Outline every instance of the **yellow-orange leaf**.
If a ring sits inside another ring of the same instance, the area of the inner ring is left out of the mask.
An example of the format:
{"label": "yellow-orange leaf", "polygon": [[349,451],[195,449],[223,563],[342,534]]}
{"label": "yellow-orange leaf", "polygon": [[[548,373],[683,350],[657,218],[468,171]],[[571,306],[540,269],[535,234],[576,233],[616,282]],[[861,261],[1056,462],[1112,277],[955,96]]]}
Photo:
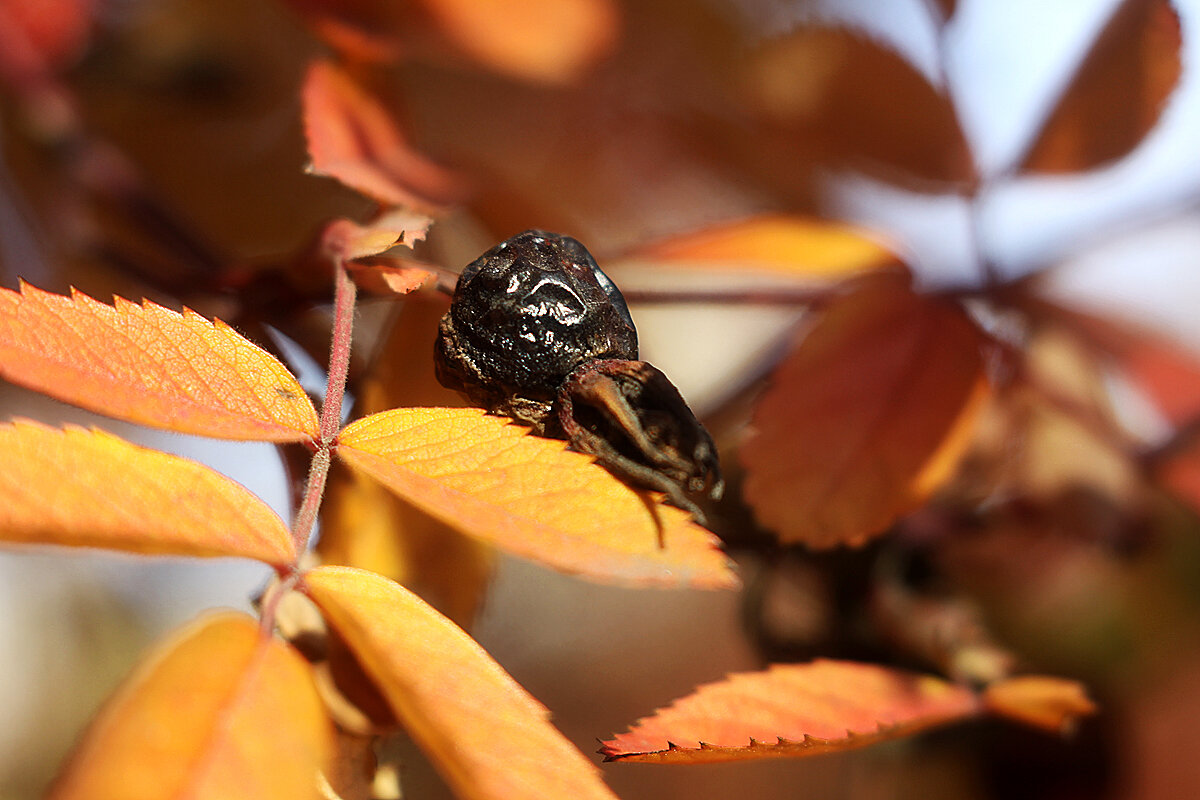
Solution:
{"label": "yellow-orange leaf", "polygon": [[715,226],[693,233],[657,242],[637,250],[634,256],[664,262],[731,268],[751,268],[821,279],[838,279],[866,271],[884,268],[900,268],[901,263],[896,255],[864,232],[849,225],[796,216],[769,214]]}
{"label": "yellow-orange leaf", "polygon": [[339,437],[338,454],[353,467],[375,477],[405,499],[460,530],[513,553],[591,579],[637,585],[688,586],[699,588],[732,588],[738,583],[712,534],[691,522],[685,512],[645,499],[583,455],[566,451],[564,442],[527,435],[527,429],[473,408],[403,408],[368,416],[349,425]]}
{"label": "yellow-orange leaf", "polygon": [[753,434],[742,450],[747,472],[745,494],[761,521],[787,541],[822,548],[843,544],[858,545],[883,531],[902,514],[914,509],[948,478],[967,444],[987,393],[983,370],[982,335],[959,306],[941,299],[918,295],[901,279],[882,274],[831,306],[777,371],[772,386],[756,410]]}
{"label": "yellow-orange leaf", "polygon": [[603,798],[610,800],[614,797],[603,784],[596,768],[549,723],[547,710],[514,681],[471,637],[406,589],[373,573],[347,567],[322,567],[308,573],[303,580],[308,592],[358,657],[414,740],[423,748],[459,797],[469,800],[514,800],[518,798]]}
{"label": "yellow-orange leaf", "polygon": [[464,189],[461,178],[414,151],[398,127],[398,122],[381,101],[367,91],[342,69],[327,61],[316,61],[310,66],[302,91],[305,130],[312,172],[334,178],[348,186],[386,204],[435,210],[461,199]]}
{"label": "yellow-orange leaf", "polygon": [[75,291],[71,297],[51,294],[22,283],[20,292],[0,288],[0,377],[85,408],[114,417],[180,432],[235,440],[297,441],[316,436],[318,423],[313,405],[293,376],[273,357],[219,321],[212,322],[188,310],[181,314],[147,301],[140,305],[116,297],[114,308]]}
{"label": "yellow-orange leaf", "polygon": [[0,452],[4,452],[5,466],[0,472],[0,541],[57,545],[101,547],[138,553],[198,556],[236,556],[254,558],[274,564],[290,564],[296,556],[287,526],[266,504],[237,483],[196,462],[132,444],[102,431],[70,427],[61,431],[29,421],[0,425]]}
{"label": "yellow-orange leaf", "polygon": [[1093,715],[1097,709],[1095,703],[1087,696],[1086,689],[1076,681],[1046,676],[1020,676],[995,682],[988,685],[983,694],[983,701],[988,711],[1055,733],[1062,733],[1071,730],[1080,717]]}
{"label": "yellow-orange leaf", "polygon": [[259,800],[297,800],[317,797],[318,772],[325,768],[332,744],[331,731],[307,664],[288,644],[262,635],[256,622],[246,615],[225,612],[208,615],[188,625],[159,647],[133,674],[97,717],[48,796],[53,800],[225,800],[240,798]]}
{"label": "yellow-orange leaf", "polygon": [[808,664],[774,665],[764,672],[734,674],[721,681],[703,686],[653,716],[641,720],[629,731],[603,743],[600,751],[609,760],[667,763],[695,763],[777,757],[800,757],[856,748],[977,715],[979,702],[971,690],[928,676],[854,662],[819,660]]}
{"label": "yellow-orange leaf", "polygon": [[615,4],[610,0],[504,0],[482,3],[472,0],[423,0],[422,5],[446,38],[474,60],[497,71],[526,79],[550,82],[566,81],[576,77],[610,49],[615,41],[619,21]]}

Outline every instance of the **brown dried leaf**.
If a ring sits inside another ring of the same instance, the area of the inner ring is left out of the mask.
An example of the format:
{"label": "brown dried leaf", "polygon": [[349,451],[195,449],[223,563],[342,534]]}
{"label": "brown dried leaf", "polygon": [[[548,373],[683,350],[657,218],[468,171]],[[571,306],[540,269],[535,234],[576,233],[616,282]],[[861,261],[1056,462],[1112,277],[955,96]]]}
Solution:
{"label": "brown dried leaf", "polygon": [[884,530],[901,515],[916,508],[951,475],[970,438],[988,392],[983,369],[982,334],[957,304],[914,293],[904,280],[882,274],[831,305],[774,374],[772,386],[757,407],[752,434],[741,451],[747,471],[745,494],[760,520],[787,542],[802,542],[814,548],[861,544]]}
{"label": "brown dried leaf", "polygon": [[749,100],[766,119],[787,127],[826,159],[849,162],[911,177],[921,182],[968,182],[974,177],[973,161],[951,101],[897,52],[847,30],[805,27],[766,43],[752,57],[745,79]]}
{"label": "brown dried leaf", "polygon": [[603,743],[600,752],[609,760],[657,763],[700,763],[768,758],[793,758],[847,750],[905,736],[927,728],[953,723],[977,715],[980,706],[971,690],[931,677],[872,665],[820,659],[809,664],[773,665],[763,672],[734,674],[721,681],[699,687],[694,693],[640,721],[629,731]]}
{"label": "brown dried leaf", "polygon": [[1182,34],[1179,17],[1170,0],[1125,0],[1096,40],[1064,95],[1045,123],[1021,166],[1026,171],[1058,173],[1092,169],[1129,154],[1156,124],[1181,75]]}

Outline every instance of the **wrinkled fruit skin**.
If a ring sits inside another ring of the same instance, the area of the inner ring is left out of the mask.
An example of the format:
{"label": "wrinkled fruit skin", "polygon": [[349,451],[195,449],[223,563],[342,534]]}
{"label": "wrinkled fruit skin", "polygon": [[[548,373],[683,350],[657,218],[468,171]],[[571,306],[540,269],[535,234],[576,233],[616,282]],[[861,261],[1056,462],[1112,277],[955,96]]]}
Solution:
{"label": "wrinkled fruit skin", "polygon": [[443,385],[461,392],[473,403],[531,426],[536,434],[568,440],[574,450],[595,456],[598,463],[629,484],[666,493],[671,503],[704,517],[693,498],[719,498],[723,486],[716,448],[679,393],[662,372],[638,358],[637,335],[624,298],[581,243],[569,237],[533,230],[518,235],[484,253],[461,273],[450,309],[441,321],[435,355],[436,376]]}
{"label": "wrinkled fruit skin", "polygon": [[492,248],[466,267],[460,276],[451,308],[441,322],[435,362],[439,382],[466,395],[474,404],[525,422],[541,433],[562,382],[580,365],[594,359],[637,359],[637,335],[625,301],[582,244],[570,237],[532,230],[521,233]]}
{"label": "wrinkled fruit skin", "polygon": [[[710,436],[664,373],[645,361],[597,360],[580,367],[571,375],[560,393],[557,418],[564,436],[577,451],[588,453],[625,480],[672,494],[670,484],[678,487],[685,495],[719,498],[723,488],[717,450]],[[626,411],[632,419],[632,425],[624,420]]]}

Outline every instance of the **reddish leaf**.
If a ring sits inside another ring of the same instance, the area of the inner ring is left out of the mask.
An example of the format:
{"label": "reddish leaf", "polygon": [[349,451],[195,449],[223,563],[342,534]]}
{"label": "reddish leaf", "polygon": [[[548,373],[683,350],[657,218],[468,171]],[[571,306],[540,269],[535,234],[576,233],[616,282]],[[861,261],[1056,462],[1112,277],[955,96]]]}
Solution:
{"label": "reddish leaf", "polygon": [[930,677],[872,665],[820,659],[809,664],[773,665],[765,672],[732,674],[722,681],[699,687],[694,693],[640,721],[629,731],[603,743],[600,752],[609,760],[663,763],[694,763],[778,757],[800,757],[860,747],[966,719],[978,714],[978,700],[970,690]]}
{"label": "reddish leaf", "polygon": [[1182,40],[1179,17],[1169,0],[1124,0],[1094,44],[1078,72],[1046,122],[1021,167],[1028,171],[1059,173],[1091,169],[1121,157],[1133,149],[1155,125],[1180,77]]}
{"label": "reddish leaf", "polygon": [[983,694],[983,701],[987,711],[1054,733],[1067,733],[1074,727],[1080,717],[1093,715],[1098,707],[1088,698],[1085,688],[1078,682],[1046,676],[1021,676],[988,684]]}
{"label": "reddish leaf", "polygon": [[287,527],[269,507],[241,486],[196,462],[130,444],[102,431],[71,428],[62,431],[23,421],[0,426],[0,452],[5,453],[5,469],[0,472],[0,540],[9,542],[98,547],[148,554],[251,557],[277,565],[291,564],[296,557]]}
{"label": "reddish leaf", "polygon": [[403,408],[372,415],[350,424],[338,438],[338,455],[353,467],[377,479],[406,500],[469,535],[563,571],[598,580],[643,585],[731,588],[738,584],[713,535],[690,521],[686,512],[647,499],[592,462],[592,458],[565,450],[565,442],[527,435],[527,429],[477,409]]}
{"label": "reddish leaf", "polygon": [[303,114],[312,172],[331,177],[385,204],[435,211],[463,199],[465,189],[461,178],[414,151],[398,128],[396,119],[380,100],[358,84],[343,70],[328,61],[314,61],[309,68],[302,91]]}
{"label": "reddish leaf", "polygon": [[660,263],[676,262],[685,265],[757,269],[823,279],[839,279],[870,270],[902,267],[896,254],[854,227],[805,217],[770,214],[712,226],[697,232],[660,241],[638,249],[632,257],[651,259]]}
{"label": "reddish leaf", "polygon": [[974,174],[972,158],[950,100],[895,51],[849,31],[805,26],[785,36],[770,40],[753,55],[747,75],[747,95],[768,120],[782,125],[825,158],[873,167],[893,176],[897,171],[924,182],[968,182]]}
{"label": "reddish leaf", "polygon": [[1155,465],[1157,475],[1162,482],[1180,497],[1188,502],[1196,509],[1200,509],[1200,440],[1193,438],[1183,448],[1172,452],[1160,463]]}
{"label": "reddish leaf", "polygon": [[289,645],[263,635],[255,621],[242,614],[223,613],[206,616],[183,628],[148,657],[96,718],[49,795],[50,800],[161,800],[172,798],[195,800],[226,800],[239,797],[272,800],[317,799],[317,773],[326,767],[332,744],[331,730],[306,663]]}
{"label": "reddish leaf", "polygon": [[145,300],[141,306],[117,297],[115,309],[77,292],[68,297],[47,293],[22,283],[20,293],[0,288],[0,377],[94,411],[130,421],[185,433],[238,440],[299,441],[318,435],[316,410],[296,380],[278,360],[219,321],[211,322],[187,309],[182,315]]}
{"label": "reddish leaf", "polygon": [[548,711],[526,692],[468,635],[405,588],[370,572],[344,567],[321,567],[304,576],[307,590],[380,688],[411,736],[426,752],[458,796],[470,800],[503,800],[524,798],[614,798],[602,782],[595,767],[548,722]]}
{"label": "reddish leaf", "polygon": [[776,371],[772,386],[756,410],[753,433],[742,450],[747,472],[745,494],[761,521],[788,542],[802,542],[814,548],[861,544],[919,505],[950,476],[969,440],[987,388],[983,373],[982,335],[959,306],[941,299],[919,295],[893,276],[880,276],[829,307],[809,333]]}
{"label": "reddish leaf", "polygon": [[87,40],[94,12],[94,0],[0,0],[0,79],[6,79],[19,86],[25,81],[34,80],[65,65],[79,56]]}

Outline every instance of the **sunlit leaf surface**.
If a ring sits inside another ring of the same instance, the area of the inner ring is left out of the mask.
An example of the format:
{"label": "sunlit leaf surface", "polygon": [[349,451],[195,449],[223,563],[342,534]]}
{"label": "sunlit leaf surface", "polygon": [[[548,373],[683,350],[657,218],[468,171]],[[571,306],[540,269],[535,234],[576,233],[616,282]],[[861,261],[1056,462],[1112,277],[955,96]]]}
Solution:
{"label": "sunlit leaf surface", "polygon": [[774,665],[764,672],[734,674],[719,682],[708,684],[634,725],[630,731],[605,742],[600,751],[609,760],[637,761],[657,763],[695,763],[779,757],[800,757],[856,748],[975,716],[979,703],[971,691],[936,678],[861,663],[821,660],[806,664]]}
{"label": "sunlit leaf surface", "polygon": [[738,583],[712,534],[691,522],[686,512],[658,503],[624,485],[583,455],[566,451],[564,442],[527,435],[527,429],[477,409],[403,408],[377,414],[352,422],[339,437],[338,455],[356,469],[373,476],[408,501],[470,535],[522,556],[566,572],[602,581],[635,585],[729,589]]}
{"label": "sunlit leaf surface", "polygon": [[70,427],[62,431],[28,421],[0,425],[0,450],[5,454],[5,468],[0,471],[0,542],[100,547],[138,553],[198,556],[241,556],[278,564],[291,564],[295,555],[287,526],[266,504],[237,483],[196,462],[132,444],[102,431]]}
{"label": "sunlit leaf surface", "polygon": [[620,20],[614,0],[492,0],[483,4],[474,0],[419,0],[409,3],[383,3],[359,0],[290,0],[305,16],[318,33],[337,48],[360,60],[396,61],[405,58],[423,58],[439,62],[467,60],[487,69],[523,80],[558,84],[575,78],[609,52],[615,43]]}
{"label": "sunlit leaf surface", "polygon": [[789,215],[763,215],[706,228],[697,232],[659,241],[637,249],[633,256],[664,263],[730,269],[747,269],[779,272],[804,278],[839,279],[865,271],[888,267],[899,268],[900,262],[895,254],[863,231],[848,225]]}
{"label": "sunlit leaf surface", "polygon": [[416,742],[422,747],[459,797],[468,800],[515,800],[519,798],[613,798],[595,767],[550,724],[547,710],[526,692],[466,633],[403,587],[370,572],[344,567],[321,567],[304,576],[306,589],[355,653]]}
{"label": "sunlit leaf surface", "polygon": [[95,719],[48,796],[53,800],[225,800],[242,797],[257,800],[300,800],[317,797],[318,772],[325,768],[332,744],[331,730],[313,683],[309,666],[288,644],[262,635],[256,622],[243,614],[219,613],[200,618],[175,634],[144,661]]}
{"label": "sunlit leaf surface", "polygon": [[181,314],[147,301],[139,305],[117,297],[115,308],[77,292],[69,297],[47,293],[23,283],[20,292],[0,288],[0,377],[96,412],[142,424],[192,434],[238,440],[300,441],[317,435],[317,416],[312,404],[294,377],[278,360],[219,321],[212,322],[187,309]]}

